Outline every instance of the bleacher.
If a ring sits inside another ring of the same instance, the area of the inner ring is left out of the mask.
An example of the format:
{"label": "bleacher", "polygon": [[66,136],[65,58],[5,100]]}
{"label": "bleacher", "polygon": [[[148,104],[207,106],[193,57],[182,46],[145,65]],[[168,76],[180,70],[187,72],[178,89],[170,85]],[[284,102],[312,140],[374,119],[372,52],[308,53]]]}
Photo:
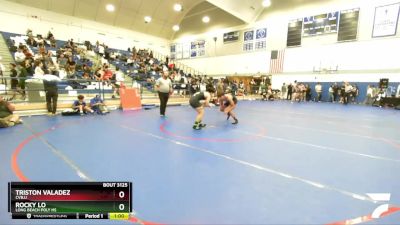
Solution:
{"label": "bleacher", "polygon": [[[79,55],[73,54],[73,59],[76,63],[77,68],[76,73],[76,79],[64,79],[58,83],[59,93],[62,94],[69,94],[70,91],[75,91],[79,90],[79,93],[85,94],[90,93],[98,93],[100,90],[108,94],[112,93],[112,87],[109,85],[104,85],[94,80],[82,80],[83,71],[81,69],[84,64],[89,65],[87,66],[91,67],[96,64],[88,59],[81,59]],[[14,53],[18,47],[20,43],[27,46],[30,52],[34,55],[39,53],[38,47],[34,47],[27,45],[25,41],[29,36],[24,35],[6,32],[1,32],[1,33],[6,41],[14,59]],[[57,64],[57,52],[61,46],[62,48],[68,42],[60,40],[56,40],[56,45],[58,48],[53,48],[47,45],[46,46],[46,50],[52,52],[52,60],[54,64]],[[83,46],[83,43],[78,46]]]}
{"label": "bleacher", "polygon": [[[58,103],[60,111],[66,107],[70,107],[70,105],[77,95],[82,94],[89,98],[93,97],[94,95],[99,94],[113,107],[119,107],[119,96],[113,96],[112,86],[107,82],[98,81],[94,79],[83,79],[83,74],[82,65],[87,65],[91,67],[92,73],[97,67],[101,67],[103,60],[95,46],[91,45],[91,51],[87,51],[83,60],[79,54],[73,54],[73,59],[76,63],[76,72],[74,78],[66,78],[66,74],[58,70],[57,75],[63,80],[58,83],[59,93]],[[131,57],[131,52],[119,49],[105,48],[107,54],[114,52],[118,56],[113,59],[109,58],[108,63],[113,71],[117,66],[125,75],[125,86],[131,86],[140,88],[140,92],[143,104],[158,104],[159,102],[157,95],[154,90],[154,81],[161,77],[162,67],[167,66],[163,59],[165,57],[159,54],[152,58],[154,64],[160,66],[157,71],[149,70],[146,74],[137,61],[131,65],[127,64],[127,59]],[[45,108],[44,89],[43,85],[36,85],[35,87],[31,86],[26,88],[28,99],[22,98],[12,99],[17,106],[18,111],[32,110],[36,111],[45,112]],[[5,32],[0,32],[7,44],[12,57],[15,63],[15,58],[14,54],[17,50],[20,42],[28,47],[33,56],[39,52],[39,47],[28,46],[26,42],[28,35]],[[46,44],[46,50],[51,51],[52,55],[52,62],[58,66],[57,61],[57,55],[59,50],[67,44],[67,41],[59,40],[55,40],[57,48],[53,48]],[[170,100],[171,104],[186,102],[186,97],[181,95],[182,88],[180,84],[174,84],[173,86],[177,95],[172,96]],[[37,97],[40,93],[40,98],[31,98],[28,92],[38,92]],[[10,96],[11,90],[9,86],[4,94]],[[190,85],[186,85],[185,91],[182,93],[188,94]],[[86,49],[85,44],[80,43],[79,46]],[[35,81],[32,77],[28,77],[28,80]],[[139,49],[138,51],[148,51],[150,54],[150,50],[143,50]],[[36,80],[39,84],[41,80]],[[180,69],[175,66],[174,69]]]}
{"label": "bleacher", "polygon": [[[130,57],[132,53],[128,51],[124,50],[109,48],[106,54],[109,54],[113,52],[117,54],[118,55],[115,59],[108,61],[117,68],[118,66],[120,70],[134,80],[144,82],[142,81],[146,81],[147,78],[154,77],[152,78],[157,79],[161,76],[160,75],[159,73],[150,73],[146,74],[139,71],[141,69],[139,64],[136,62],[131,65],[128,64],[127,59],[130,58]],[[159,59],[153,58],[154,62],[154,64],[158,65],[162,64]]]}

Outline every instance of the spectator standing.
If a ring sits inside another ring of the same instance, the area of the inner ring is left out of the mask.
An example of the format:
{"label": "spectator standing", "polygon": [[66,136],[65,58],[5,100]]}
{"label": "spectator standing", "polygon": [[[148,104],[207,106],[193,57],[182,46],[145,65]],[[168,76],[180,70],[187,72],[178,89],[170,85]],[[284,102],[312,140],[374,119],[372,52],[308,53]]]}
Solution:
{"label": "spectator standing", "polygon": [[331,85],[329,88],[329,101],[331,102],[335,102],[334,91],[334,85]]}
{"label": "spectator standing", "polygon": [[17,78],[18,74],[16,68],[16,64],[12,63],[10,63],[10,69],[11,85],[11,90],[13,91],[13,95],[11,99],[11,100],[15,98],[17,90],[18,84],[18,80]]}
{"label": "spectator standing", "polygon": [[26,64],[24,61],[23,63],[21,63],[19,78],[19,86],[21,91],[22,97],[22,99],[25,99],[25,88],[26,80],[28,76],[29,75],[27,71]]}
{"label": "spectator standing", "polygon": [[169,73],[167,70],[163,72],[162,77],[159,78],[156,82],[155,86],[156,90],[158,93],[160,101],[160,116],[165,117],[165,113],[168,100],[173,91],[172,87],[172,83],[170,79],[168,78],[169,74]]}
{"label": "spectator standing", "polygon": [[338,96],[339,98],[339,93],[340,89],[337,83],[335,82],[333,86],[333,92],[334,98],[334,102],[338,102],[339,101]]}
{"label": "spectator standing", "polygon": [[288,90],[287,94],[287,98],[285,99],[290,100],[292,99],[293,89],[293,85],[290,83],[288,86],[287,90]]}
{"label": "spectator standing", "polygon": [[302,82],[300,86],[303,91],[303,99],[301,100],[306,101],[307,101],[307,102],[311,100],[312,96],[311,92],[311,88],[308,84],[304,85]]}
{"label": "spectator standing", "polygon": [[345,83],[344,83],[338,88],[338,92],[339,102],[341,103],[345,103],[345,94],[346,96],[345,87]]}
{"label": "spectator standing", "polygon": [[[4,73],[6,69],[2,63],[0,63],[0,79],[3,85],[4,83],[7,87],[7,79],[4,78]],[[0,60],[2,59],[0,56]]]}
{"label": "spectator standing", "polygon": [[285,83],[284,82],[281,88],[281,97],[282,99],[286,99],[287,97],[287,87]]}
{"label": "spectator standing", "polygon": [[372,86],[370,85],[367,86],[367,91],[366,98],[364,102],[364,104],[368,105],[372,105],[373,101],[373,93],[374,91]]}
{"label": "spectator standing", "polygon": [[116,93],[117,94],[119,95],[119,88],[123,85],[124,79],[125,81],[124,74],[120,71],[119,67],[116,67],[115,76],[112,80],[112,85],[114,90],[112,98],[115,98]]}
{"label": "spectator standing", "polygon": [[245,91],[245,86],[243,81],[239,81],[238,88],[238,93],[236,94],[244,96],[246,94]]}
{"label": "spectator standing", "polygon": [[322,96],[322,85],[318,82],[316,86],[315,84],[315,90],[317,94],[317,96],[315,100],[317,102],[321,102]]}
{"label": "spectator standing", "polygon": [[232,94],[237,95],[238,88],[238,84],[236,80],[234,80],[231,86]]}
{"label": "spectator standing", "polygon": [[353,90],[353,87],[347,82],[345,82],[345,88],[344,86],[345,93],[344,100],[344,104],[348,104],[351,99],[351,95]]}
{"label": "spectator standing", "polygon": [[359,94],[359,92],[357,84],[354,84],[353,88],[352,89],[351,96],[352,94],[352,99],[351,99],[353,104],[356,104],[357,102],[357,98]]}
{"label": "spectator standing", "polygon": [[253,77],[250,82],[250,86],[251,94],[256,94],[257,90],[256,82],[255,81]]}
{"label": "spectator standing", "polygon": [[267,90],[268,86],[265,82],[265,80],[262,80],[260,83],[260,88],[259,93],[261,94],[262,98],[263,101],[269,100],[267,98]]}
{"label": "spectator standing", "polygon": [[219,79],[217,84],[216,93],[217,91],[217,96],[221,96],[225,94],[224,87],[224,85],[222,79]]}
{"label": "spectator standing", "polygon": [[104,44],[100,45],[98,47],[98,52],[101,57],[103,57],[105,53],[105,49]]}

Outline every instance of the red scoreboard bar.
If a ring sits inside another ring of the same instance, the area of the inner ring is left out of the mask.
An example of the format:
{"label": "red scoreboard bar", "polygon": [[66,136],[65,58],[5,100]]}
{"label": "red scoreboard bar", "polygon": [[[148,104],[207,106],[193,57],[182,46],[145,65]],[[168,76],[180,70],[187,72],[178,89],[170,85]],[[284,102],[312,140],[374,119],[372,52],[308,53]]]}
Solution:
{"label": "red scoreboard bar", "polygon": [[8,210],[11,214],[13,219],[129,219],[129,215],[132,211],[132,182],[10,182],[8,185],[8,194],[9,201]]}

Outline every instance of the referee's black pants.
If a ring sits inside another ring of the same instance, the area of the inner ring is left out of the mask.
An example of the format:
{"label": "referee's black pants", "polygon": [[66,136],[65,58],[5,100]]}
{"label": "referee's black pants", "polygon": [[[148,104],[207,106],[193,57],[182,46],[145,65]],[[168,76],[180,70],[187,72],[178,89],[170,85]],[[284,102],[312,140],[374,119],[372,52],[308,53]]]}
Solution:
{"label": "referee's black pants", "polygon": [[160,115],[165,116],[165,113],[167,104],[169,97],[169,93],[158,92],[159,97],[160,101]]}
{"label": "referee's black pants", "polygon": [[51,113],[55,114],[57,110],[57,108],[58,92],[55,90],[48,90],[50,91],[46,91],[46,100],[48,112]]}

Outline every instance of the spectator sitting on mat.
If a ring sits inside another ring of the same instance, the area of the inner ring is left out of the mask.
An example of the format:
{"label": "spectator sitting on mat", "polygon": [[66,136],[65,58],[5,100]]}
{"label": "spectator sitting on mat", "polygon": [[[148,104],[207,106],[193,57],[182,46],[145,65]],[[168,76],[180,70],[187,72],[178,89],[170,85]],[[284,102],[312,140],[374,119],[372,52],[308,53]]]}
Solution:
{"label": "spectator sitting on mat", "polygon": [[94,113],[94,112],[88,105],[87,107],[85,100],[84,102],[84,97],[83,95],[79,95],[78,98],[78,100],[75,100],[72,106],[72,108],[78,112],[82,115],[85,113],[89,112],[90,113]]}
{"label": "spectator sitting on mat", "polygon": [[109,112],[103,100],[101,99],[100,95],[96,95],[95,97],[90,100],[90,106],[93,111],[99,114],[104,114]]}
{"label": "spectator sitting on mat", "polygon": [[0,97],[0,128],[4,128],[13,126],[17,124],[21,124],[23,122],[22,121],[18,115],[13,114],[14,109],[15,111],[15,106],[12,104],[8,102],[1,96]]}

